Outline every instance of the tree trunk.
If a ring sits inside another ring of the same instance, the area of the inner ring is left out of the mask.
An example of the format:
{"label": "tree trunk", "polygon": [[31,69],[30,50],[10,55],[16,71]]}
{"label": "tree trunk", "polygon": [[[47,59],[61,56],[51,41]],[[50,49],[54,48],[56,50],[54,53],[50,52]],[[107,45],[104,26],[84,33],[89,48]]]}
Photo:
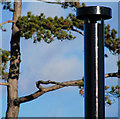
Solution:
{"label": "tree trunk", "polygon": [[12,117],[13,118],[18,117],[19,109],[19,105],[15,105],[14,102],[15,99],[18,98],[18,82],[19,74],[20,58],[20,35],[19,30],[16,25],[16,22],[18,18],[21,14],[22,2],[22,0],[17,0],[19,1],[14,2],[14,10],[13,19],[15,22],[13,23],[12,30],[11,44],[11,58],[12,58],[10,62],[10,67],[8,80],[9,86],[7,88],[7,107],[6,118]]}

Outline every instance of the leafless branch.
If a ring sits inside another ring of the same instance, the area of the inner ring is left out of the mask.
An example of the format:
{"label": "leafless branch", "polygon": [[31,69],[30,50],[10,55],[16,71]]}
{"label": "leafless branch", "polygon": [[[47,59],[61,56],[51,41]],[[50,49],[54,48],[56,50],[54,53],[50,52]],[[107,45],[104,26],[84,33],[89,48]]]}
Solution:
{"label": "leafless branch", "polygon": [[[53,1],[52,2],[45,0],[37,0],[39,1],[47,3],[56,4],[65,5],[66,2],[73,2],[70,0],[65,0],[63,3],[62,0],[60,1],[61,0],[56,1],[58,0],[55,1],[57,2]],[[74,0],[74,2],[79,2],[81,0]]]}
{"label": "leafless branch", "polygon": [[2,23],[0,23],[0,26],[7,23],[14,23],[16,21],[12,20],[7,20],[9,21],[6,21]]}
{"label": "leafless branch", "polygon": [[[35,99],[39,97],[45,93],[47,92],[54,91],[61,88],[71,86],[81,86],[79,87],[84,86],[84,80],[77,80],[73,81],[59,82],[52,81],[50,80],[46,81],[40,80],[41,81],[37,81],[36,84],[36,85],[39,90],[36,92],[27,96],[22,97],[18,98],[14,101],[15,105],[19,105],[19,104],[27,102]],[[115,73],[111,73],[105,74],[105,78],[112,77],[118,77],[118,73],[117,72]],[[41,84],[47,84],[45,85],[51,84],[55,84],[55,85],[48,87],[44,88]]]}
{"label": "leafless branch", "polygon": [[65,3],[63,2],[52,2],[44,0],[37,0],[39,1],[47,3],[54,4],[65,5]]}
{"label": "leafless branch", "polygon": [[9,86],[9,84],[7,83],[0,82],[0,85]]}
{"label": "leafless branch", "polygon": [[111,73],[105,74],[105,78],[112,77],[118,77],[119,79],[120,75],[119,77],[118,72],[114,73]]}
{"label": "leafless branch", "polygon": [[[65,82],[58,82],[47,80],[49,81],[45,81],[39,80],[41,81],[36,82],[37,89],[38,88],[41,90],[46,92],[54,90],[67,86],[78,86],[78,84],[82,86],[83,86],[84,81],[82,80],[69,81]],[[55,85],[50,87],[44,88],[39,84],[57,84]]]}
{"label": "leafless branch", "polygon": [[[83,86],[84,81],[83,80],[69,81],[60,83],[58,82],[52,81],[48,80],[50,81],[40,81],[36,82],[36,84],[39,89],[38,91],[34,93],[27,96],[18,98],[14,101],[15,105],[19,105],[21,103],[27,102],[37,98],[43,94],[47,92],[56,90],[62,88],[66,86],[76,86],[80,85]],[[39,84],[56,84],[56,85],[45,88],[44,88]]]}

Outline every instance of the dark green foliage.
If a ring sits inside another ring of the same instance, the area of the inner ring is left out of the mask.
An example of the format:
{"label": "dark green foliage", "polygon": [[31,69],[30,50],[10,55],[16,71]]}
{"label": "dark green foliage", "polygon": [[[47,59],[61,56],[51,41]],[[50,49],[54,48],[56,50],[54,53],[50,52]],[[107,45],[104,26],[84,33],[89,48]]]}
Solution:
{"label": "dark green foliage", "polygon": [[108,98],[107,95],[106,97],[105,95],[105,102]]}
{"label": "dark green foliage", "polygon": [[109,86],[105,86],[105,90],[109,89]]}
{"label": "dark green foliage", "polygon": [[70,13],[68,17],[66,18],[70,20],[71,20],[71,21],[73,25],[74,26],[79,29],[83,30],[84,22],[84,21],[77,19],[75,15]]}
{"label": "dark green foliage", "polygon": [[[106,86],[105,87],[105,103],[109,105],[110,105],[115,102],[115,99],[113,98],[119,98],[120,96],[120,88],[117,84],[116,86],[110,86],[112,87]],[[80,89],[80,94],[84,96],[84,77],[80,80],[83,80],[83,83],[79,83],[78,86]]]}
{"label": "dark green foliage", "polygon": [[109,92],[113,95],[117,95],[115,96],[120,97],[120,88],[117,84],[114,88],[114,86],[111,86],[111,91]]}
{"label": "dark green foliage", "polygon": [[20,31],[21,37],[25,37],[25,39],[30,39],[28,38],[34,39],[34,43],[39,42],[42,40],[43,40],[48,43],[51,43],[55,37],[59,40],[64,40],[66,39],[71,40],[77,38],[71,34],[70,30],[73,30],[73,27],[76,27],[83,30],[83,23],[84,25],[83,21],[76,19],[75,15],[69,14],[70,15],[66,18],[65,19],[62,17],[58,18],[56,15],[54,18],[50,17],[46,18],[45,17],[43,13],[41,13],[39,17],[38,15],[36,16],[32,15],[30,11],[29,13],[28,11],[27,16],[19,17],[19,18],[16,24],[21,31],[21,33]]}
{"label": "dark green foliage", "polygon": [[[32,12],[28,12],[27,15],[28,16],[19,17],[19,18],[17,22],[17,26],[21,29],[21,37],[24,37],[26,39],[30,39],[28,38],[34,39],[33,43],[40,42],[42,40],[43,40],[47,43],[51,43],[54,39],[55,37],[59,40],[63,40],[67,39],[69,40],[77,38],[71,34],[71,30],[72,31],[77,28],[78,31],[75,32],[78,32],[79,30],[83,30],[84,22],[81,20],[77,19],[75,15],[73,14],[69,14],[66,18],[60,17],[59,19],[56,15],[53,19],[52,17],[45,18],[44,14],[42,13],[38,16],[39,15],[35,16],[30,13]],[[116,36],[117,32],[115,29],[110,29],[110,25],[105,26],[105,46],[114,54],[118,53],[119,55],[119,40]]]}
{"label": "dark green foliage", "polygon": [[113,91],[114,93],[115,88],[114,90],[114,86],[111,86],[111,91]]}
{"label": "dark green foliage", "polygon": [[84,7],[86,6],[85,3],[80,4],[79,0],[75,1],[76,0],[65,0],[64,5],[63,3],[61,7],[63,7],[65,9],[69,7],[75,8]]}
{"label": "dark green foliage", "polygon": [[116,86],[111,86],[111,88],[110,88],[107,86],[105,86],[105,91],[106,89],[105,94],[105,100],[107,104],[111,105],[115,100],[114,98],[116,98],[120,97],[120,88],[117,84]]}
{"label": "dark green foliage", "polygon": [[[119,98],[120,96],[120,88],[117,84],[116,86],[111,86],[111,89],[109,86],[105,86],[105,103],[109,105],[110,105],[115,102],[115,99],[113,98]],[[83,95],[84,93],[84,83],[83,81],[83,85],[82,83],[78,84],[78,86],[80,89],[80,94]],[[83,80],[84,81],[84,78],[84,77],[80,80]]]}
{"label": "dark green foliage", "polygon": [[111,100],[109,98],[106,103],[110,105],[112,104]]}
{"label": "dark green foliage", "polygon": [[10,52],[5,50],[0,49],[0,75],[1,79],[7,79],[8,75],[8,71],[7,73],[6,70],[8,67],[7,68],[7,63],[10,59]]}
{"label": "dark green foliage", "polygon": [[[119,91],[120,87],[117,85],[118,86],[113,87],[115,86],[111,86],[111,91],[108,86],[105,86],[105,91],[106,89],[105,96],[105,100],[106,104],[110,105],[115,102],[115,99],[114,98],[120,97],[120,92]],[[108,90],[108,91],[107,92],[107,90]]]}
{"label": "dark green foliage", "polygon": [[110,29],[110,25],[108,23],[107,27],[105,24],[105,46],[114,54],[118,53],[119,54],[120,53],[119,48],[119,43],[120,45],[119,41],[119,38],[116,37],[117,33],[118,32],[114,29]]}
{"label": "dark green foliage", "polygon": [[[118,55],[120,51],[119,50],[119,45],[120,45],[119,41],[120,39],[116,37],[117,33],[118,32],[114,29],[111,30],[110,27],[109,23],[107,26],[105,24],[105,46],[114,54],[118,53]],[[65,5],[64,3],[63,8],[74,7],[74,8],[85,7],[86,6],[85,3],[80,4],[79,0],[75,2],[74,0],[72,1],[66,0]],[[73,24],[78,28],[83,30],[83,22],[79,23],[81,22],[78,22],[75,15],[70,14],[69,17],[70,17],[73,22],[74,20],[74,23]]]}
{"label": "dark green foliage", "polygon": [[[20,35],[26,39],[30,39],[29,38],[33,39],[33,41],[34,43],[39,42],[42,40],[43,40],[47,43],[51,43],[56,37],[59,40],[63,40],[67,39],[70,40],[75,39],[75,35],[74,37],[70,32],[75,30],[74,29],[80,30],[84,30],[83,29],[84,22],[76,18],[77,17],[73,14],[69,14],[66,18],[60,17],[59,19],[56,15],[53,19],[52,17],[45,18],[44,14],[42,13],[38,16],[33,15],[31,12],[28,12],[26,16],[19,17],[19,18],[16,24],[20,30]],[[117,31],[114,29],[110,29],[110,25],[105,25],[105,46],[114,54],[118,53],[119,55],[119,44],[118,40],[120,40],[115,36],[117,35]],[[7,79],[8,75],[8,72],[6,71],[7,67],[7,62],[12,59],[10,59],[10,52],[5,50],[0,49],[0,56],[2,60],[0,63],[0,77],[2,77],[2,79]],[[112,95],[118,97],[120,97],[120,91],[119,93],[120,88],[117,84],[117,86],[112,86],[109,90],[109,86],[105,86],[106,93],[105,100],[107,104],[111,105],[112,103],[111,99],[110,98]],[[70,2],[67,0],[63,5],[62,3],[62,7],[65,8],[71,7],[75,9],[81,7],[85,7],[85,5],[84,3],[80,4],[80,2],[75,2],[70,1]],[[2,2],[3,6],[3,9],[9,10],[13,12],[14,11],[11,6],[11,2]],[[84,77],[82,78],[83,82],[83,83],[78,84],[79,88],[81,88],[80,90],[80,94],[83,95],[84,91]],[[120,70],[120,61],[118,61],[118,67]],[[16,59],[14,58],[17,58],[13,56],[12,58]],[[0,26],[3,31],[2,26]],[[106,57],[108,56],[106,55],[105,55]]]}

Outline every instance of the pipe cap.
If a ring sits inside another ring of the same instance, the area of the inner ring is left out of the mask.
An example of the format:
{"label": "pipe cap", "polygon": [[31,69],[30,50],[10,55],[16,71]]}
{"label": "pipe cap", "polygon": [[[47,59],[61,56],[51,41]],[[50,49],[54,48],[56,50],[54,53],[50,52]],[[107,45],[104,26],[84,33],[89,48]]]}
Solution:
{"label": "pipe cap", "polygon": [[89,7],[85,7],[77,8],[77,18],[83,20],[87,18],[95,20],[99,20],[104,19],[104,20],[112,18],[112,12],[111,8],[99,6],[87,6]]}

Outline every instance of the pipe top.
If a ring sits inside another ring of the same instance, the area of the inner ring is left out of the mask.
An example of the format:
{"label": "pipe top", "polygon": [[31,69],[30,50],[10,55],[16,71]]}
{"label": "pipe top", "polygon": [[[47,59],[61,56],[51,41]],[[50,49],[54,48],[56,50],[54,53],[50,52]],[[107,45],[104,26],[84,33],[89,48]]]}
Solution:
{"label": "pipe top", "polygon": [[100,6],[87,6],[89,7],[85,7],[77,8],[77,18],[83,20],[87,18],[91,19],[92,20],[97,20],[95,21],[103,19],[108,19],[112,18],[112,12],[111,8]]}

